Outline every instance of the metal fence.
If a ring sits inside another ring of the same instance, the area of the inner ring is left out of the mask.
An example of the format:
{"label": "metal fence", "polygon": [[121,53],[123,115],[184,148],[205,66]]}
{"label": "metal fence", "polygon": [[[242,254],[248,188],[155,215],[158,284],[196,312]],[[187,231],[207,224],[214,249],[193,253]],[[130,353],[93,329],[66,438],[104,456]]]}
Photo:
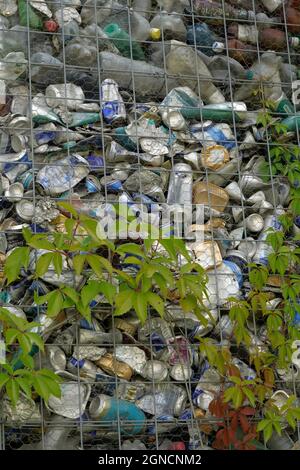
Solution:
{"label": "metal fence", "polygon": [[[234,0],[211,3],[205,0],[144,0],[128,1],[74,0],[38,2],[8,0],[0,3],[1,93],[0,115],[2,187],[1,229],[4,253],[23,243],[21,228],[27,224],[34,230],[59,230],[64,216],[57,211],[55,202],[62,199],[70,201],[81,211],[98,218],[107,215],[109,204],[124,198],[131,204],[140,202],[161,207],[176,203],[189,205],[204,204],[202,221],[191,219],[191,223],[205,225],[204,240],[196,255],[209,274],[209,306],[218,324],[205,331],[195,316],[183,314],[175,304],[168,304],[166,320],[161,322],[152,311],[142,328],[132,313],[116,319],[108,305],[99,302],[93,308],[94,325],[89,327],[71,312],[47,332],[48,356],[35,355],[37,367],[47,364],[65,369],[65,355],[69,365],[61,375],[66,383],[62,404],[54,400],[47,406],[34,396],[32,402],[23,396],[15,412],[2,396],[0,448],[120,449],[128,446],[128,440],[139,440],[131,448],[210,448],[219,420],[211,415],[208,405],[219,386],[219,380],[200,353],[196,334],[211,336],[219,341],[228,340],[228,295],[244,296],[250,288],[246,270],[236,270],[236,260],[262,262],[261,243],[268,216],[287,206],[289,186],[281,174],[274,174],[267,129],[257,125],[257,119],[270,100],[275,104],[274,117],[288,121],[289,130],[280,143],[288,148],[291,142],[299,144],[297,113],[298,35],[300,31],[298,2]],[[33,309],[33,292],[36,287],[24,277],[21,283],[2,291],[2,302],[22,308],[30,318],[33,312],[44,313],[38,306]],[[76,348],[90,342],[80,341],[91,329],[95,331],[95,351],[86,352],[85,359],[101,362],[97,379],[84,376],[80,358],[71,368],[69,360]],[[105,422],[93,417],[104,404],[96,398],[103,393],[120,402],[115,416]],[[253,342],[264,348],[262,325],[253,317],[248,325]],[[297,394],[294,373],[289,381],[277,375],[277,388]],[[254,372],[247,364],[247,351],[237,347],[235,353],[245,376]],[[107,372],[113,356],[122,363],[119,376]],[[269,287],[275,298],[282,299],[278,279]],[[38,289],[52,289],[51,278],[47,278]],[[123,409],[120,400],[127,400],[131,407]],[[108,356],[102,357],[98,348],[104,348]],[[146,425],[137,410],[144,410]],[[294,442],[299,439],[299,428],[292,438]],[[266,161],[263,172],[259,168],[262,161]]]}

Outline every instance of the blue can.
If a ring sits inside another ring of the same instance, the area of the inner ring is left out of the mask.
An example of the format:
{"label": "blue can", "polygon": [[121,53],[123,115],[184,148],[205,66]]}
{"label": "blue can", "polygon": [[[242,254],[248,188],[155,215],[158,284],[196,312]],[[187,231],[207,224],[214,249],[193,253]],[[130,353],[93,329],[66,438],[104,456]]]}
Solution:
{"label": "blue can", "polygon": [[131,436],[139,434],[144,431],[146,423],[146,417],[143,411],[137,407],[134,403],[125,400],[113,398],[106,395],[102,394],[95,397],[91,402],[89,408],[89,413],[92,419],[97,420],[108,425],[110,430],[118,430],[120,425],[120,433],[127,436]]}

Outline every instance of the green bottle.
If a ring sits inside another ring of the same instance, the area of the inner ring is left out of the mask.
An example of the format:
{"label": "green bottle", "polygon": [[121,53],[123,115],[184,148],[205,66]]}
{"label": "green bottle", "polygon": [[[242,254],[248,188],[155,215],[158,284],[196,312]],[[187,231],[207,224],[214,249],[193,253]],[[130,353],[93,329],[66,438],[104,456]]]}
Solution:
{"label": "green bottle", "polygon": [[107,35],[113,44],[116,46],[123,56],[131,58],[131,52],[130,41],[132,46],[132,58],[136,60],[145,60],[145,56],[143,51],[140,45],[136,41],[131,41],[130,37],[127,32],[120,28],[119,24],[111,23],[104,28],[104,31]]}
{"label": "green bottle", "polygon": [[20,21],[20,25],[24,26],[28,26],[32,29],[37,30],[41,30],[43,27],[43,23],[41,19],[36,13],[29,3],[28,5],[25,0],[18,0],[18,8]]}

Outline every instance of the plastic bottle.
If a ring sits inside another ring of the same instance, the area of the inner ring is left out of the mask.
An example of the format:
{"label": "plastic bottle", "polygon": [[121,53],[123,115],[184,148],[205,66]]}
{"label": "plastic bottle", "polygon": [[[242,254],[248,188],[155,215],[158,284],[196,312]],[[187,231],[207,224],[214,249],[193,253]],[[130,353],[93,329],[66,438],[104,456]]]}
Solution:
{"label": "plastic bottle", "polygon": [[43,52],[39,52],[32,55],[31,60],[32,67],[31,70],[31,77],[33,82],[38,83],[43,83],[44,85],[48,85],[54,82],[64,80],[63,65],[61,61],[54,57],[49,54]]}
{"label": "plastic bottle", "polygon": [[242,24],[234,23],[228,27],[228,35],[235,38],[240,40],[241,41],[248,42],[256,45],[258,40],[258,31],[255,25]]}
{"label": "plastic bottle", "polygon": [[116,81],[121,88],[133,89],[132,74],[134,77],[134,84],[136,93],[140,96],[151,95],[161,98],[166,97],[166,85],[169,90],[179,85],[174,78],[165,78],[165,70],[145,62],[133,60],[105,51],[99,53],[100,59],[100,63],[102,75],[102,79],[110,78]]}
{"label": "plastic bottle", "polygon": [[281,80],[279,70],[282,60],[282,58],[273,52],[264,52],[261,56],[259,61],[255,62],[247,74],[249,81],[236,90],[234,97],[234,101],[243,101],[251,97],[253,93],[258,87],[258,82],[263,82],[264,99],[274,100],[279,98],[282,94]]}
{"label": "plastic bottle", "polygon": [[[77,65],[79,64],[84,67],[93,67],[97,66],[97,50],[95,41],[91,42],[88,38],[82,37],[83,38],[77,37],[68,43],[65,48],[65,59],[67,64],[72,64]],[[63,60],[63,57],[60,58]]]}
{"label": "plastic bottle", "polygon": [[186,38],[187,31],[184,23],[181,17],[175,12],[169,13],[166,11],[162,11],[157,13],[154,17],[150,23],[151,28],[156,28],[160,29],[163,36],[164,40],[171,39],[176,39],[183,42]]}
{"label": "plastic bottle", "polygon": [[223,42],[218,41],[218,39],[214,33],[210,30],[209,26],[205,23],[197,23],[195,26],[193,25],[190,26],[187,31],[187,43],[189,44],[196,45],[202,52],[208,56],[212,56],[223,51],[225,47]]}
{"label": "plastic bottle", "polygon": [[175,11],[180,14],[183,13],[185,8],[189,6],[189,0],[156,0],[157,5],[163,10],[170,12]]}
{"label": "plastic bottle", "polygon": [[209,70],[205,64],[192,48],[183,43],[173,40],[171,43],[170,51],[166,58],[167,71],[177,76],[180,84],[184,86],[189,86],[194,91],[195,89],[198,93],[198,83],[197,76],[199,76],[201,98],[208,103],[220,103],[225,102],[225,98],[212,82],[212,76]]}
{"label": "plastic bottle", "polygon": [[0,60],[0,80],[16,80],[19,76],[23,74],[27,68],[27,61],[24,56],[23,52],[11,52],[4,57],[4,58]]}
{"label": "plastic bottle", "polygon": [[41,18],[40,17],[32,7],[31,5],[26,2],[26,0],[19,0],[18,3],[19,16],[20,20],[20,24],[23,26],[29,26],[31,29],[40,30],[43,28],[43,23]]}
{"label": "plastic bottle", "polygon": [[139,14],[147,19],[149,19],[151,13],[149,13],[153,10],[152,5],[152,1],[150,0],[133,0],[132,7],[135,12],[139,13]]}
{"label": "plastic bottle", "polygon": [[209,61],[208,67],[213,77],[218,80],[229,80],[230,78],[235,79],[246,79],[246,72],[242,65],[239,62],[232,58],[229,58],[224,55],[217,55],[213,57]]}
{"label": "plastic bottle", "polygon": [[134,11],[128,11],[127,7],[125,7],[113,2],[110,15],[105,17],[97,23],[103,28],[109,24],[113,23],[118,24],[120,28],[127,32],[134,40],[139,41],[144,41],[149,38],[150,30],[150,25],[148,21],[145,17],[138,13]]}
{"label": "plastic bottle", "polygon": [[136,42],[130,40],[130,37],[127,32],[121,29],[118,24],[112,23],[104,27],[104,31],[123,56],[127,57],[131,57],[131,49],[132,51],[132,58],[136,60],[145,60],[145,56],[143,51],[140,45]]}

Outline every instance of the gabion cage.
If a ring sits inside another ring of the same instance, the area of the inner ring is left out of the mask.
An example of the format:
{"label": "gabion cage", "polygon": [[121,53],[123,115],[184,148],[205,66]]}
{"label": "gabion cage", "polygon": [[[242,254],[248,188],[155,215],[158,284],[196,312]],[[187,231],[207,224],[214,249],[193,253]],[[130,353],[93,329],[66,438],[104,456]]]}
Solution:
{"label": "gabion cage", "polygon": [[[56,400],[46,405],[37,397],[21,397],[16,409],[12,409],[6,396],[2,395],[0,447],[4,449],[91,449],[104,450],[127,449],[210,449],[219,420],[210,413],[209,404],[220,388],[220,378],[199,350],[199,337],[211,337],[222,343],[231,337],[227,297],[234,296],[244,298],[249,290],[247,262],[265,264],[268,253],[264,244],[266,231],[271,226],[280,231],[275,218],[287,209],[290,186],[283,174],[275,173],[268,126],[261,117],[272,101],[270,116],[288,127],[279,139],[281,147],[299,143],[297,83],[300,40],[300,2],[296,0],[235,0],[211,2],[207,0],[68,0],[53,1],[5,0],[0,2],[1,171],[1,264],[12,248],[24,244],[22,228],[29,225],[35,233],[45,230],[61,232],[65,215],[56,206],[57,201],[68,200],[80,211],[99,220],[109,215],[109,205],[122,201],[130,205],[142,203],[155,208],[158,215],[172,206],[172,221],[182,228],[183,206],[191,208],[187,233],[182,233],[189,248],[192,242],[195,257],[208,273],[208,305],[214,320],[204,327],[194,314],[185,315],[176,303],[168,302],[163,320],[151,310],[143,327],[132,312],[115,318],[109,305],[100,300],[92,305],[93,324],[89,325],[72,311],[60,317],[47,329],[45,354],[37,353],[34,358],[37,367],[53,367],[65,381],[62,403]],[[41,307],[34,305],[33,292],[46,293],[54,285],[51,273],[40,283],[25,275],[18,283],[2,288],[1,303],[22,309],[30,319],[34,312],[40,318],[44,313]],[[296,396],[299,389],[298,368],[282,375],[276,372],[276,389]],[[254,315],[247,323],[252,347],[266,348],[263,325]],[[254,369],[247,361],[247,348],[234,345],[233,354],[244,379],[253,379]],[[275,277],[267,290],[272,293],[271,309],[275,309],[282,298],[281,280]],[[299,438],[299,428],[294,432],[284,431],[283,442],[277,445],[274,437],[273,448],[291,448]],[[103,394],[116,409],[105,421],[97,418],[97,410],[107,406]],[[64,273],[70,285],[79,288],[73,273]],[[99,366],[96,379],[87,369],[90,362]],[[195,216],[195,205],[202,205],[201,219]],[[203,240],[194,241],[196,230],[202,230]],[[120,370],[114,374],[111,368],[114,360],[118,362]],[[299,232],[299,221],[295,219],[293,231]],[[256,448],[268,448],[261,440]],[[80,346],[81,356],[73,357]]]}

